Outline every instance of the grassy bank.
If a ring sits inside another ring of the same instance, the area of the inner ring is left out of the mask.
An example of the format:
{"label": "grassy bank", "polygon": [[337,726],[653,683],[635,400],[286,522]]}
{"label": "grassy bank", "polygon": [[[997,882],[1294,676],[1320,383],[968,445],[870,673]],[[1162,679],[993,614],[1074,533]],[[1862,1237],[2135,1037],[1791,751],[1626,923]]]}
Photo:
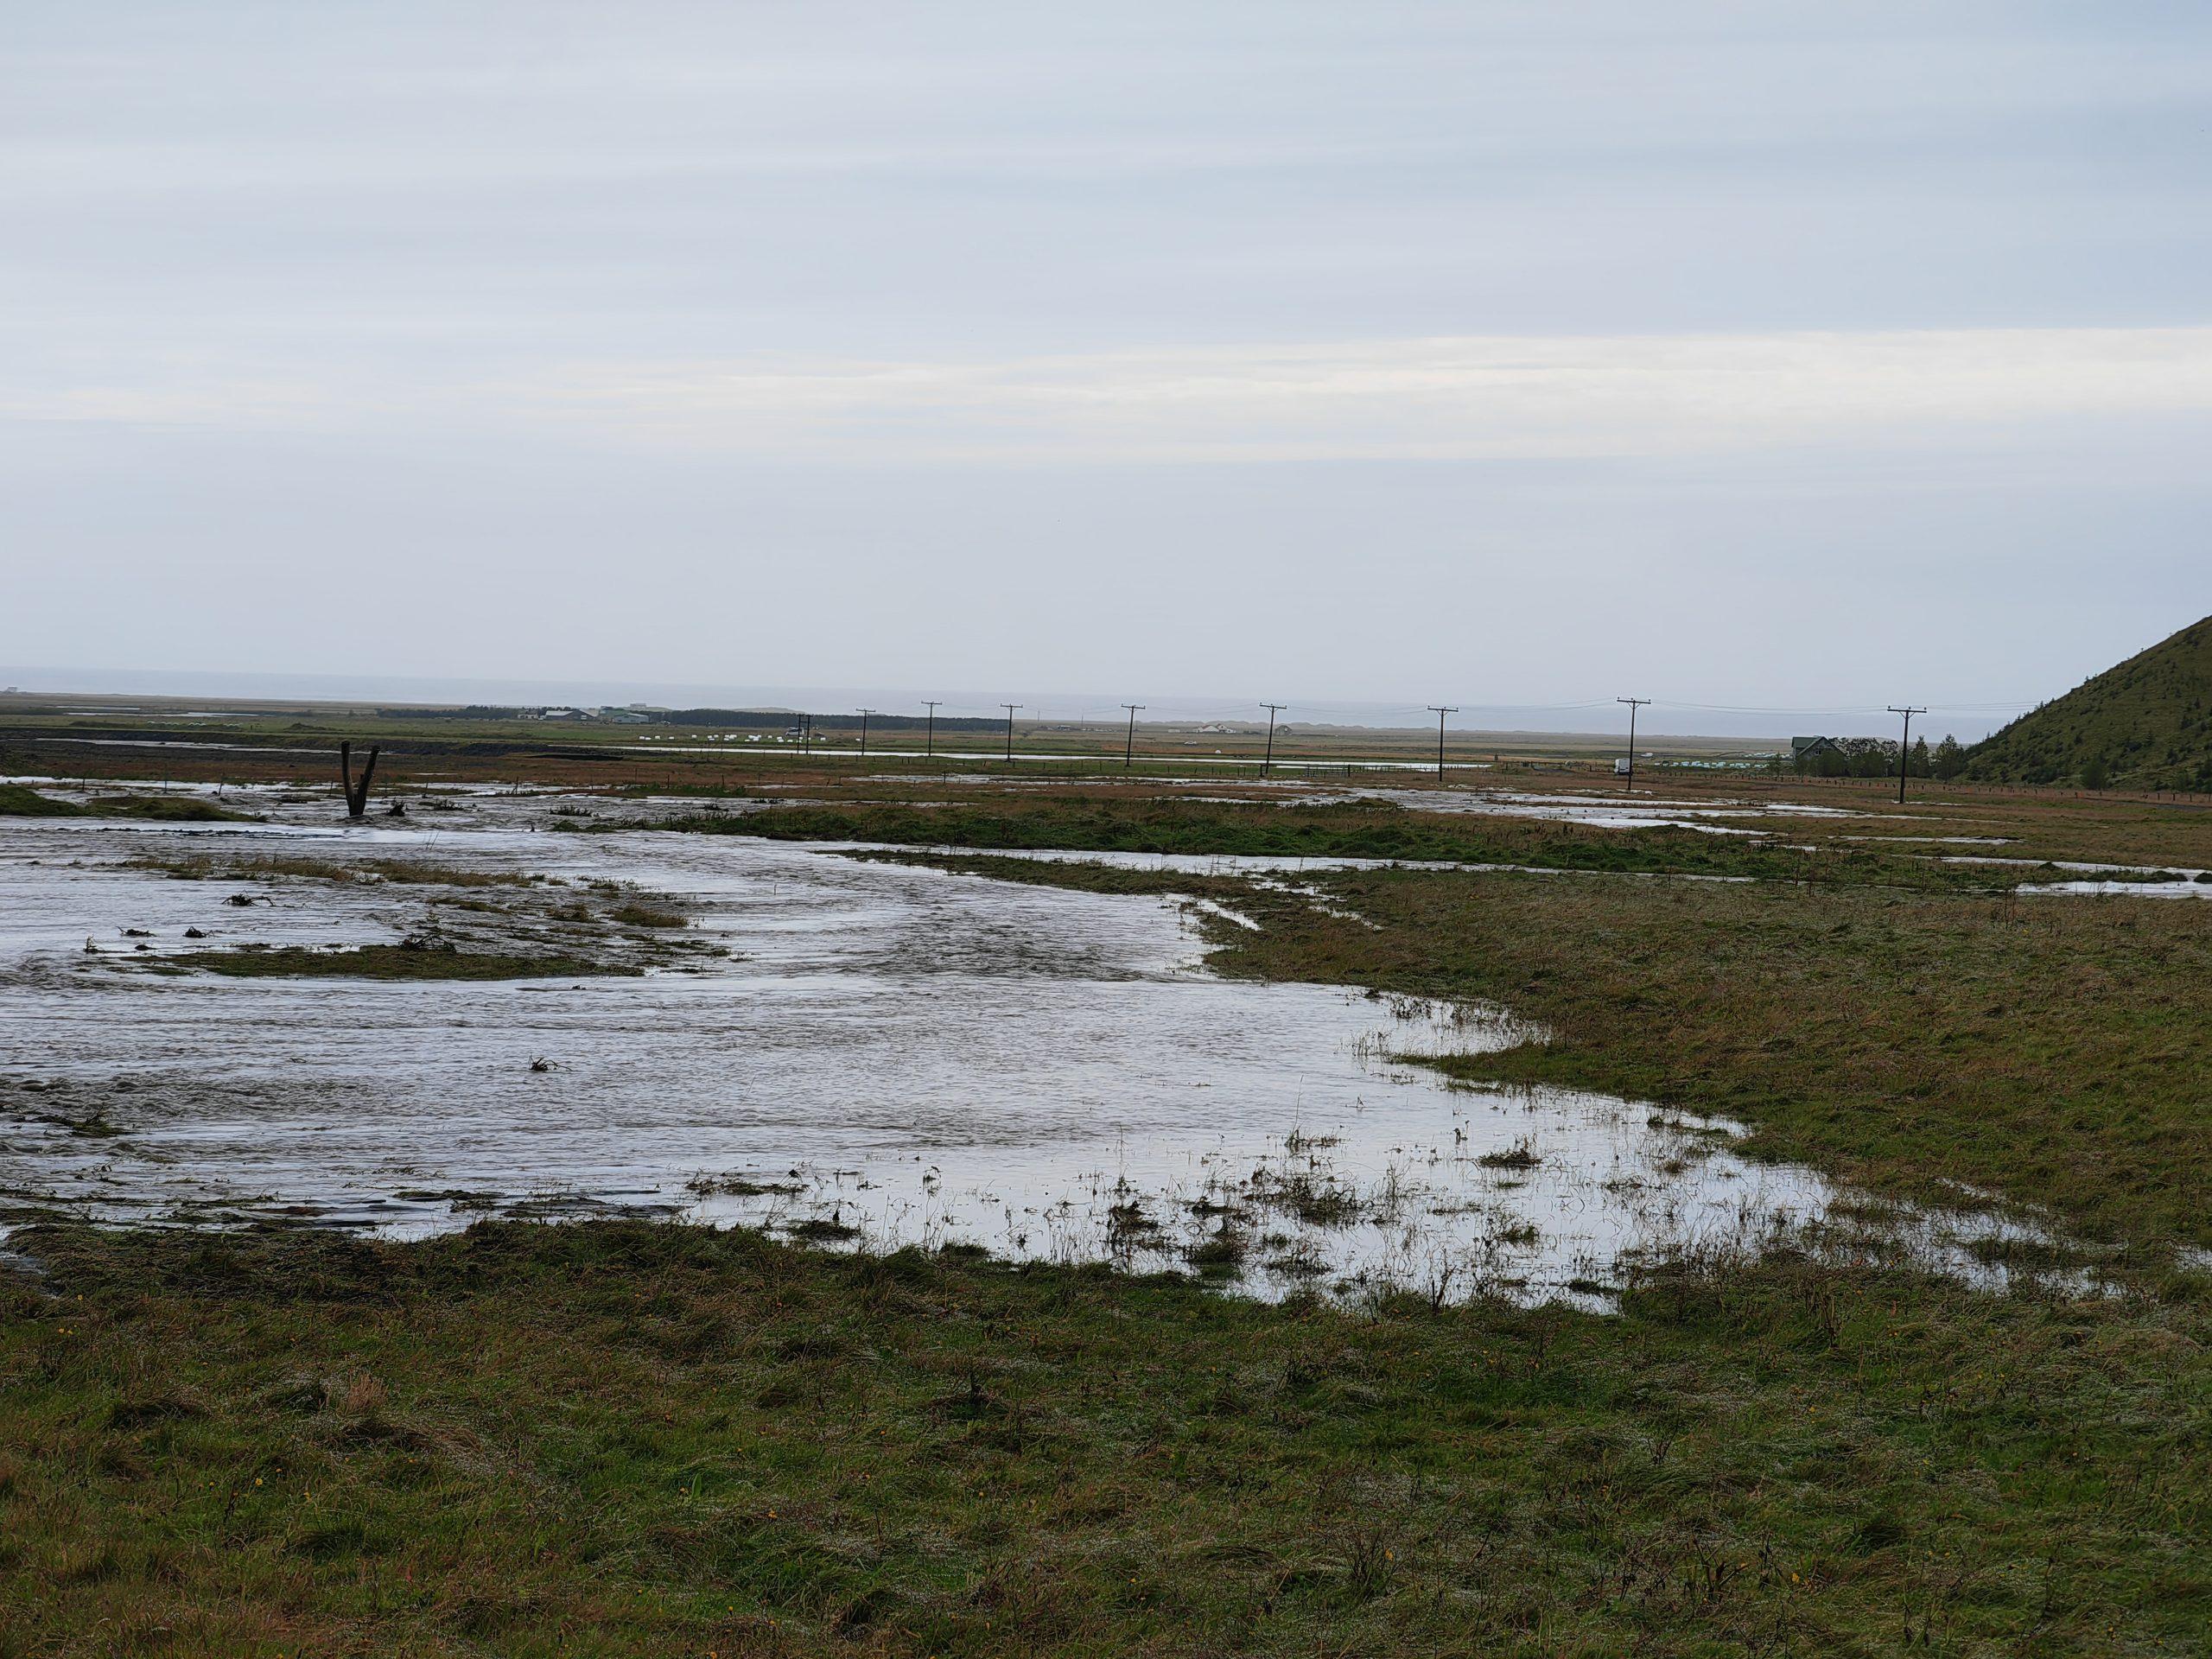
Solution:
{"label": "grassy bank", "polygon": [[0,816],[46,817],[88,816],[85,808],[47,796],[26,785],[0,783]]}
{"label": "grassy bank", "polygon": [[501,1224],[412,1247],[306,1236],[118,1236],[44,1229],[21,1238],[50,1276],[0,1281],[0,1653],[812,1654],[1525,1652],[1592,1654],[2188,1651],[2212,1628],[2206,1538],[2212,1335],[2196,1306],[2049,1304],[1783,1263],[1719,1280],[1684,1274],[1637,1291],[1619,1319],[1498,1306],[1270,1309],[1165,1283],[918,1255],[858,1261],[678,1227]]}

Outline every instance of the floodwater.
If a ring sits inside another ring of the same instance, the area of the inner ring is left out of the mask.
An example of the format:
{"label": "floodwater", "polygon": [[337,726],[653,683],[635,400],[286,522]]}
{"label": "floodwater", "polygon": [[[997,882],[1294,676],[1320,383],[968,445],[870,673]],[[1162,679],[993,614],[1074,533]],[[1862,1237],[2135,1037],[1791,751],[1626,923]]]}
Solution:
{"label": "floodwater", "polygon": [[[1599,1096],[1457,1090],[1402,1056],[1490,1049],[1535,1037],[1498,1010],[1378,1000],[1351,990],[1226,981],[1202,968],[1204,918],[1178,901],[1007,884],[735,836],[540,832],[544,800],[478,795],[436,823],[337,828],[328,808],[239,791],[259,810],[315,821],[251,826],[0,819],[0,1186],[17,1210],[53,1203],[99,1218],[219,1224],[267,1217],[417,1236],[492,1215],[680,1214],[879,1247],[972,1243],[1004,1256],[1213,1272],[1250,1294],[1396,1287],[1450,1296],[1479,1288],[1599,1305],[1639,1260],[1689,1251],[1752,1252],[1857,1210],[1813,1171],[1751,1163],[1732,1151],[1732,1128]],[[269,855],[348,864],[391,860],[555,878],[514,904],[630,882],[691,912],[688,952],[639,976],[485,983],[241,978],[149,969],[183,949],[389,942],[430,925],[505,926],[500,915],[461,908],[526,890],[341,882],[274,873],[181,881],[137,860]],[[1984,1279],[1968,1246],[2008,1229],[1983,1217],[1922,1215],[1885,1222],[1885,1244]]]}
{"label": "floodwater", "polygon": [[1945,862],[1982,864],[2065,872],[2067,879],[2022,885],[2017,891],[2024,894],[2156,899],[2212,899],[2212,871],[2196,868],[2171,866],[2140,866],[2081,861],[2042,861],[1987,855],[1945,855]]}

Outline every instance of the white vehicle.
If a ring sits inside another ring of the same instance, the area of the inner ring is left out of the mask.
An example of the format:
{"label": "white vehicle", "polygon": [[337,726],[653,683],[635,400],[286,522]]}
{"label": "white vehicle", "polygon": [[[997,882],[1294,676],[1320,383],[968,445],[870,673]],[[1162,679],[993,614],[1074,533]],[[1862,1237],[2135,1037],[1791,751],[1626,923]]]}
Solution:
{"label": "white vehicle", "polygon": [[1613,774],[1618,777],[1627,777],[1632,774],[1632,761],[1627,757],[1615,758],[1613,764]]}

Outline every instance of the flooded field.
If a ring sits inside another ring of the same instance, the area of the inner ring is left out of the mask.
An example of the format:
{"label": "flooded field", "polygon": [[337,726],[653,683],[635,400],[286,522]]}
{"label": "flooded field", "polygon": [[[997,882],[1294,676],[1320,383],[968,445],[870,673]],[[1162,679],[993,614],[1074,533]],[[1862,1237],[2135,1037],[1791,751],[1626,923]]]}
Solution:
{"label": "flooded field", "polygon": [[[1014,885],[736,836],[551,833],[546,798],[479,792],[417,823],[335,827],[327,805],[234,790],[231,800],[277,821],[248,825],[0,819],[0,1185],[16,1210],[52,1204],[102,1218],[213,1223],[271,1217],[410,1235],[461,1226],[479,1216],[637,1213],[757,1224],[829,1243],[973,1245],[1001,1255],[1205,1273],[1262,1296],[1306,1286],[1602,1299],[1639,1257],[1688,1251],[1755,1251],[1779,1235],[1838,1239],[1849,1205],[1816,1173],[1738,1158],[1728,1128],[1564,1090],[1504,1095],[1450,1088],[1409,1058],[1529,1039],[1503,1012],[1218,978],[1199,966],[1208,916],[1178,901]],[[207,957],[404,944],[408,948],[591,958],[597,971],[492,981],[205,972]],[[1990,1221],[1890,1213],[1882,1236],[1966,1273]]]}

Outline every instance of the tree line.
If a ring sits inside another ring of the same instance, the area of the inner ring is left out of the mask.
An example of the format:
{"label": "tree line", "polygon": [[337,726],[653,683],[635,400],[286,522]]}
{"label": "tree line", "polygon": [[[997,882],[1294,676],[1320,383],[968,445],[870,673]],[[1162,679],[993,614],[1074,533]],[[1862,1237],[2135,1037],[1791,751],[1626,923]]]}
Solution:
{"label": "tree line", "polygon": [[[1896,776],[1901,747],[1897,741],[1869,737],[1832,739],[1824,747],[1794,756],[1794,769],[1801,775],[1829,778],[1878,778]],[[1949,780],[1957,778],[1965,769],[1967,751],[1952,734],[1946,734],[1932,749],[1924,737],[1916,740],[1904,759],[1908,776]],[[1782,760],[1777,755],[1773,770],[1782,770]]]}

